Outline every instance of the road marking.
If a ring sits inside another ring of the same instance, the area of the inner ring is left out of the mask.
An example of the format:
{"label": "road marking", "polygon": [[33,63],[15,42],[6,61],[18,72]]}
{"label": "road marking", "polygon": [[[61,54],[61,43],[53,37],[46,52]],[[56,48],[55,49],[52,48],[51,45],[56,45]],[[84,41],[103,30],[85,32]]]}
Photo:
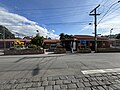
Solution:
{"label": "road marking", "polygon": [[112,69],[102,69],[90,70],[86,70],[80,71],[84,74],[91,74],[102,73],[115,72],[120,72],[120,68],[114,68]]}

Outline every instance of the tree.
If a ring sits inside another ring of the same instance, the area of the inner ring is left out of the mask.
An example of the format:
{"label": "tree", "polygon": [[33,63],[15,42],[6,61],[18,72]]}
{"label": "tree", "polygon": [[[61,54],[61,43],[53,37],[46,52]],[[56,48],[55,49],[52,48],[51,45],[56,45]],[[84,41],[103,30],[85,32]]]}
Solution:
{"label": "tree", "polygon": [[26,36],[22,39],[31,39],[31,37],[30,36]]}
{"label": "tree", "polygon": [[60,36],[60,40],[65,40],[65,36],[64,33],[62,33],[58,36]]}
{"label": "tree", "polygon": [[119,33],[116,38],[116,39],[120,39],[120,33]]}
{"label": "tree", "polygon": [[[66,34],[62,33],[58,36],[60,36],[61,44],[64,48],[65,46],[65,44],[67,40],[73,40],[73,36],[71,35]],[[67,43],[68,43],[68,42],[67,41]]]}
{"label": "tree", "polygon": [[41,46],[42,47],[44,43],[44,37],[39,35],[38,33],[34,38],[31,39],[31,44],[38,45],[36,46]]}
{"label": "tree", "polygon": [[66,34],[62,33],[58,36],[60,36],[60,40],[66,40],[73,39],[73,36],[71,35]]}

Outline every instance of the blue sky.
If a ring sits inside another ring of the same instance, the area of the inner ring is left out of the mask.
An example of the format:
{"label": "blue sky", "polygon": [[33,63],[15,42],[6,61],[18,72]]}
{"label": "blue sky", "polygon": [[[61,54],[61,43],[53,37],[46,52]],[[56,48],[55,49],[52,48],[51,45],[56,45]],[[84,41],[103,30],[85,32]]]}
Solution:
{"label": "blue sky", "polygon": [[[60,33],[73,34],[79,34],[94,35],[91,33],[95,31],[93,29],[93,25],[89,25],[90,21],[91,22],[93,23],[94,19],[93,16],[89,16],[90,11],[99,4],[102,5],[98,8],[97,12],[101,14],[102,15],[98,16],[98,22],[103,17],[107,10],[108,11],[109,10],[108,14],[105,16],[98,26],[98,33],[102,34],[103,35],[108,35],[110,31],[111,28],[113,28],[113,32],[111,33],[115,34],[120,32],[119,27],[120,29],[120,23],[119,18],[120,20],[119,12],[120,3],[119,5],[118,3],[113,6],[111,6],[119,0],[0,0],[0,14],[1,12],[0,20],[0,24],[2,25],[6,25],[7,28],[13,32],[17,32],[22,33],[26,35],[31,36],[36,34],[36,30],[38,29],[41,35],[50,37],[54,38],[58,38],[58,37]],[[14,26],[17,25],[19,26]]]}

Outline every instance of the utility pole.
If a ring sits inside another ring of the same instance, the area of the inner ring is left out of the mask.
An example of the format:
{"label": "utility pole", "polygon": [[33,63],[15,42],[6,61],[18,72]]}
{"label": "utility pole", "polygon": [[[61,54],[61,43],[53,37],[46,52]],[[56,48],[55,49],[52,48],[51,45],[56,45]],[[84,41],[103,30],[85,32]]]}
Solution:
{"label": "utility pole", "polygon": [[5,26],[3,29],[3,41],[4,53],[6,48],[5,36]]}
{"label": "utility pole", "polygon": [[[94,39],[95,41],[95,52],[97,52],[97,16],[101,14],[97,14],[97,9],[100,5],[100,4],[92,10],[89,15],[94,16],[95,20],[94,23],[95,35]],[[91,14],[92,12],[93,14]],[[94,12],[95,13],[93,13],[93,12]]]}

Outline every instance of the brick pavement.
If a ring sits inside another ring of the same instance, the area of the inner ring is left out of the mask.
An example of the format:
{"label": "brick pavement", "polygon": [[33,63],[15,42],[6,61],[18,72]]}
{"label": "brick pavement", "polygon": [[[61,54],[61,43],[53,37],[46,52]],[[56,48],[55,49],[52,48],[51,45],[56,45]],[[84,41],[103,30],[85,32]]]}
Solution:
{"label": "brick pavement", "polygon": [[120,90],[120,73],[116,73],[114,72],[112,73],[106,73],[92,74],[88,74],[82,75],[84,74],[78,75],[68,75],[56,76],[40,77],[23,78],[21,78],[14,80],[1,80],[0,83],[0,90]]}

